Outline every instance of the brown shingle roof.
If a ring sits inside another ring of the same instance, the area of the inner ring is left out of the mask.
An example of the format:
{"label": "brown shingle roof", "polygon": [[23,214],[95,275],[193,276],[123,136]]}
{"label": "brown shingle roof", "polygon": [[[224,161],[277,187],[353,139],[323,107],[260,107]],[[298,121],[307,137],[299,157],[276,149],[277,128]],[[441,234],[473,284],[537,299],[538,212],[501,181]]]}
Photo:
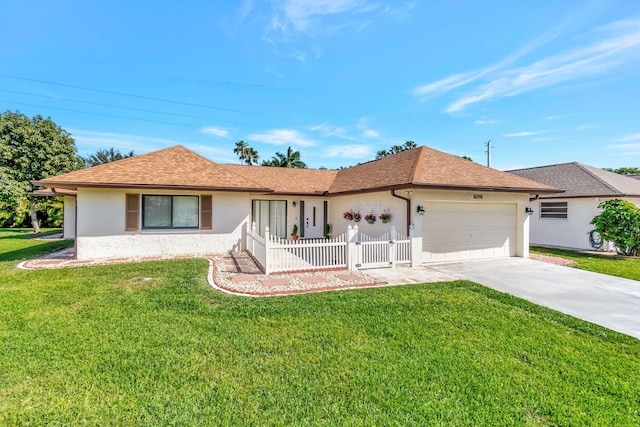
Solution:
{"label": "brown shingle roof", "polygon": [[546,196],[546,198],[553,197],[569,197],[622,196],[640,196],[640,181],[618,174],[576,162],[568,163],[537,167],[510,171],[511,173],[564,189],[565,193],[553,196]]}
{"label": "brown shingle roof", "polygon": [[181,146],[170,148],[38,181],[34,184],[52,187],[74,189],[81,187],[104,187],[173,188],[263,192],[300,195],[343,194],[366,191],[375,191],[405,187],[417,187],[506,191],[537,193],[555,193],[557,189],[525,178],[485,167],[462,158],[426,147],[421,147],[338,171],[282,168],[258,166],[221,165],[213,162]]}
{"label": "brown shingle roof", "polygon": [[272,189],[275,193],[282,194],[322,194],[327,192],[335,179],[339,171],[333,170],[324,170],[302,169],[258,166],[226,165],[222,165],[227,169],[236,174],[244,177]]}
{"label": "brown shingle roof", "polygon": [[268,187],[255,181],[234,173],[226,168],[211,161],[193,152],[180,145],[145,154],[37,181],[36,185],[74,189],[78,187],[135,187],[158,188],[182,188],[243,191],[270,191]]}
{"label": "brown shingle roof", "polygon": [[465,159],[423,146],[380,159],[339,171],[336,179],[329,192],[333,194],[407,186],[437,188],[474,189],[540,193],[555,193],[558,189],[541,183],[486,167]]}

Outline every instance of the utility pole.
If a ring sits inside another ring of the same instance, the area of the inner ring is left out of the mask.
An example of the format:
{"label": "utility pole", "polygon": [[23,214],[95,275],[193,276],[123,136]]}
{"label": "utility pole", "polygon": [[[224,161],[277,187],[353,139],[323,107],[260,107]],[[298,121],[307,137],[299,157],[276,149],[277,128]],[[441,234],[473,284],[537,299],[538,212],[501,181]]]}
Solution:
{"label": "utility pole", "polygon": [[489,140],[484,144],[486,145],[487,163],[487,167],[490,167],[490,160],[491,144],[491,140]]}

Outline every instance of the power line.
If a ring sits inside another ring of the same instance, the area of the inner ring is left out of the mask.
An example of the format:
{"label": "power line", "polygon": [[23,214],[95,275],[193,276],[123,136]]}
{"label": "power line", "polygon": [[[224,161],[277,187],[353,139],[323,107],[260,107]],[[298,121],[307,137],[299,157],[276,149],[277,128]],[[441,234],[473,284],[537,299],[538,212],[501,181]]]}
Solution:
{"label": "power line", "polygon": [[170,125],[186,127],[197,128],[201,128],[202,126],[193,125],[167,122],[145,119],[135,118],[124,116],[114,115],[103,113],[99,113],[82,111],[57,107],[51,107],[33,104],[18,102],[4,100],[0,100],[0,102],[3,102],[11,104],[23,105],[28,106],[46,109],[51,109],[70,112],[77,113],[93,115],[116,118],[138,121],[148,122],[152,123]]}
{"label": "power line", "polygon": [[71,88],[115,95],[148,100],[189,106],[201,108],[205,108],[225,111],[255,115],[259,115],[259,113],[249,111],[226,108],[214,106],[199,104],[185,102],[145,96],[105,90],[73,85],[28,78],[4,74],[0,72],[0,77],[4,77],[14,79],[34,82],[52,85]]}
{"label": "power line", "polygon": [[121,106],[94,102],[82,100],[45,95],[4,89],[0,89],[0,92],[2,92],[32,96],[51,99],[73,102],[91,105],[102,106],[121,109],[159,114],[169,115],[173,116],[213,121],[233,123],[241,123],[237,121],[214,119],[206,117],[188,115],[184,114],[164,112],[160,111],[144,109],[132,107]]}

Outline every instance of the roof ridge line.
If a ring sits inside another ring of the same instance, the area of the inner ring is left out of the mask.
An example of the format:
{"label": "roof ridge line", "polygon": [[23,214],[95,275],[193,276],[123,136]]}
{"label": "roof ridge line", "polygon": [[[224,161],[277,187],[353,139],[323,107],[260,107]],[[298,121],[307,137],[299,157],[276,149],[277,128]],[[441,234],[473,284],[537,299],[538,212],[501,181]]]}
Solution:
{"label": "roof ridge line", "polygon": [[419,152],[414,160],[414,163],[412,167],[412,173],[410,179],[411,184],[413,184],[416,182],[416,178],[418,174],[418,166],[422,157],[425,152],[426,154],[426,148],[425,146],[421,146],[419,147],[418,148]]}
{"label": "roof ridge line", "polygon": [[614,186],[598,176],[583,164],[579,162],[574,162],[578,167],[587,173],[598,181],[606,187],[615,192],[620,194],[623,193],[621,190]]}

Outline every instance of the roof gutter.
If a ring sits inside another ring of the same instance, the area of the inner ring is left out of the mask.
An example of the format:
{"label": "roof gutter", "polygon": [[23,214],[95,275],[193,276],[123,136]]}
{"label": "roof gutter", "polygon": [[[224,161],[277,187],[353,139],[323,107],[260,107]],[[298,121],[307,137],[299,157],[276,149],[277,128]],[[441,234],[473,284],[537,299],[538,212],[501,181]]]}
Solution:
{"label": "roof gutter", "polygon": [[391,195],[396,198],[403,199],[406,203],[406,223],[407,231],[406,235],[409,236],[410,234],[410,226],[411,204],[411,199],[400,196],[395,193],[395,189],[391,189]]}

